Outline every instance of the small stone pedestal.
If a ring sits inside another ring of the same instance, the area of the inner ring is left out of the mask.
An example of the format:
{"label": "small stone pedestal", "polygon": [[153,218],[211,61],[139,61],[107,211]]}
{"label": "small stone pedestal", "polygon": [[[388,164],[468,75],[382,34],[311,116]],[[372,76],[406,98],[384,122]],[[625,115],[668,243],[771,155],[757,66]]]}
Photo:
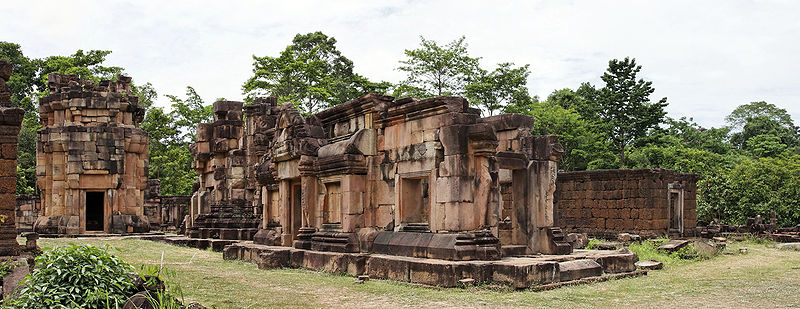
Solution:
{"label": "small stone pedestal", "polygon": [[317,229],[310,227],[303,227],[299,229],[297,239],[294,243],[294,247],[298,249],[311,249],[313,236]]}

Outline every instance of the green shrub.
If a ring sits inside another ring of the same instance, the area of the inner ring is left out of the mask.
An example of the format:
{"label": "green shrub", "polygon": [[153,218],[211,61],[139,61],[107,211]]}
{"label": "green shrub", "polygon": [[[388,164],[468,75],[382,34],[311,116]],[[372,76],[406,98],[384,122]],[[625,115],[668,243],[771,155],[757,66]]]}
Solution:
{"label": "green shrub", "polygon": [[24,309],[33,308],[121,308],[127,299],[136,292],[131,274],[136,270],[130,265],[108,252],[108,247],[102,248],[90,245],[71,245],[46,250],[43,254],[36,258],[36,267],[24,282],[25,286],[18,290],[16,295],[4,305],[4,308]]}
{"label": "green shrub", "polygon": [[16,262],[13,260],[5,260],[7,261],[0,262],[0,279],[1,281],[3,277],[12,272],[12,271],[16,266]]}
{"label": "green shrub", "polygon": [[587,244],[584,248],[585,249],[595,249],[595,245],[602,243],[603,241],[600,240],[595,238],[590,238]]}

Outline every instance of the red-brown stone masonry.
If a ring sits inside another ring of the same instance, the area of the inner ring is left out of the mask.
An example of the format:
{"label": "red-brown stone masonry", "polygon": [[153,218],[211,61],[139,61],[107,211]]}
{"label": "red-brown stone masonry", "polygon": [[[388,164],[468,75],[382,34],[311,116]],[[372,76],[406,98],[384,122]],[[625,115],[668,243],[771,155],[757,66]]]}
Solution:
{"label": "red-brown stone masonry", "polygon": [[684,232],[693,229],[696,225],[696,175],[677,173],[669,170],[651,169],[642,170],[607,170],[559,173],[556,186],[555,203],[557,225],[568,231],[583,232],[598,236],[612,237],[621,232],[631,232],[646,236],[653,236],[666,234],[669,228],[668,185],[677,181],[684,187]]}
{"label": "red-brown stone masonry", "polygon": [[18,136],[24,112],[21,108],[11,107],[10,92],[5,82],[10,78],[13,65],[5,61],[0,61],[0,146],[0,182],[0,256],[19,255],[19,246],[16,239],[17,233],[15,223],[15,215],[16,201],[15,197],[16,185],[16,167]]}

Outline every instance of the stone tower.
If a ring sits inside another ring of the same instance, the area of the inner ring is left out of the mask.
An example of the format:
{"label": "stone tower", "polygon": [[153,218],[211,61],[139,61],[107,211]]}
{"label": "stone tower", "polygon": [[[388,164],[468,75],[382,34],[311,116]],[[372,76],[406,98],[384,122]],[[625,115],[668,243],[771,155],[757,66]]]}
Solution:
{"label": "stone tower", "polygon": [[145,113],[136,96],[132,96],[130,86],[131,78],[119,75],[116,81],[102,81],[97,85],[73,75],[49,74],[49,95],[40,99],[40,117],[42,128],[38,133],[37,152],[37,185],[41,193],[42,213],[35,223],[35,231],[46,234],[81,234],[89,232],[121,233],[144,232],[149,231],[149,223],[143,213],[144,195],[147,183],[148,141],[147,133],[138,127]]}

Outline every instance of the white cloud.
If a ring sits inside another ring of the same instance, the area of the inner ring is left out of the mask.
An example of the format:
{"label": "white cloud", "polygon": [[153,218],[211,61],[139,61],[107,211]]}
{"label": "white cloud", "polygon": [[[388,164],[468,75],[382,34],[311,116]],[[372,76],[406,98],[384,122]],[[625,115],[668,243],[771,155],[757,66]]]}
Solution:
{"label": "white cloud", "polygon": [[[587,80],[597,85],[609,59],[633,56],[643,65],[644,78],[654,81],[657,97],[668,96],[670,117],[692,117],[703,126],[720,126],[725,115],[738,105],[757,100],[765,100],[788,110],[800,122],[800,91],[795,84],[800,70],[799,54],[800,21],[796,17],[800,3],[788,1],[595,1],[548,1],[274,1],[137,1],[125,2],[89,1],[4,1],[0,4],[0,39],[21,44],[26,55],[34,57],[71,53],[78,49],[104,49],[113,51],[108,64],[122,66],[135,80],[152,82],[160,94],[183,94],[186,86],[191,84],[207,101],[216,98],[241,99],[241,84],[251,75],[252,55],[276,55],[289,43],[294,35],[318,30],[336,38],[343,54],[354,61],[358,72],[372,79],[398,82],[403,76],[395,68],[405,49],[417,47],[420,35],[445,43],[465,34],[473,56],[482,56],[485,67],[506,61],[531,65],[533,73],[529,85],[533,93],[543,97],[556,89],[574,87]],[[157,104],[166,105],[164,97]]]}

